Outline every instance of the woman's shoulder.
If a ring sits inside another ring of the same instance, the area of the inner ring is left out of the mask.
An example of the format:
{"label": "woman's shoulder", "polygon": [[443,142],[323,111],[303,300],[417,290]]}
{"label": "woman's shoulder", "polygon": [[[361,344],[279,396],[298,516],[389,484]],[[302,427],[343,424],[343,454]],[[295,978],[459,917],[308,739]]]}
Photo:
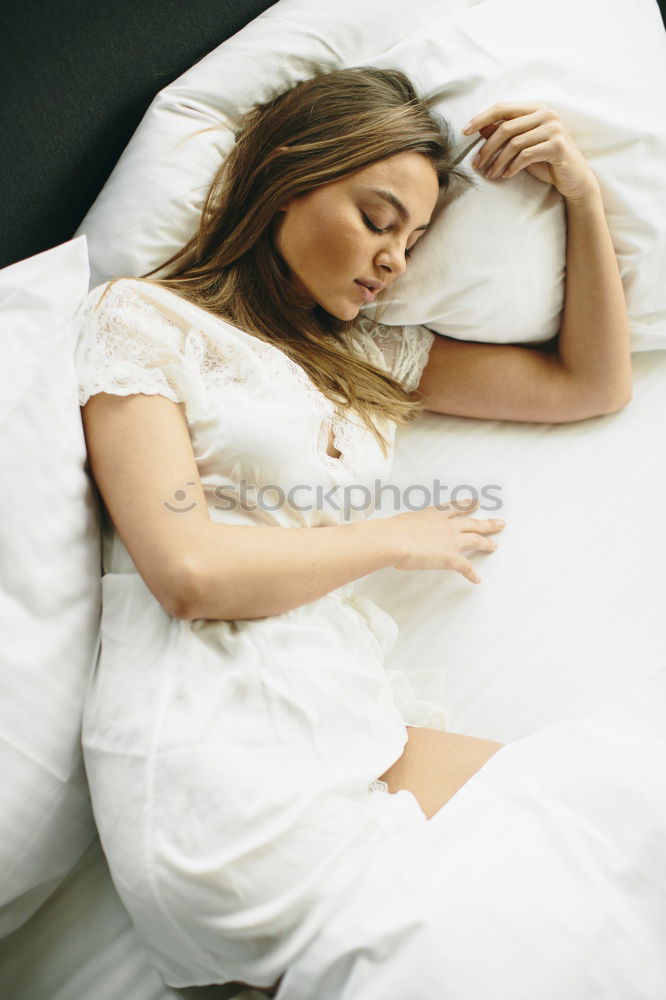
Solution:
{"label": "woman's shoulder", "polygon": [[233,339],[246,339],[249,335],[203,305],[189,300],[175,290],[159,282],[143,278],[121,277],[103,282],[90,291],[84,305],[84,311],[100,314],[105,319],[111,316],[115,323],[132,322],[150,323],[165,330],[169,328],[185,333],[196,331],[212,333],[217,337],[224,335]]}
{"label": "woman's shoulder", "polygon": [[174,292],[148,279],[128,277],[120,277],[107,280],[91,288],[83,305],[90,311],[97,311],[103,308],[123,306],[141,308],[142,304],[147,303],[154,307],[162,302],[172,302],[174,307],[184,300]]}
{"label": "woman's shoulder", "polygon": [[[193,316],[189,303],[172,291],[153,282],[134,278],[117,278],[99,284],[90,291],[84,303],[76,340],[75,357],[79,378],[81,406],[93,393],[102,391],[120,395],[134,393],[161,394],[175,402],[185,402],[189,416],[207,413],[206,387],[224,384],[245,373],[239,351],[223,332],[206,328],[206,319],[201,309]],[[224,350],[220,350],[221,336],[224,341]]]}
{"label": "woman's shoulder", "polygon": [[181,340],[195,329],[199,330],[213,325],[217,329],[220,324],[227,326],[224,321],[209,310],[191,303],[172,289],[156,282],[141,278],[121,277],[102,282],[91,290],[82,305],[81,311],[86,322],[95,328],[120,333],[124,331],[134,337],[141,335],[152,338],[165,338],[170,341]]}
{"label": "woman's shoulder", "polygon": [[103,282],[91,290],[83,305],[78,342],[81,348],[125,357],[129,354],[161,364],[178,364],[209,378],[217,377],[228,379],[230,372],[256,367],[261,351],[275,351],[273,347],[252,337],[203,306],[191,302],[168,287],[143,279],[122,277]]}
{"label": "woman's shoulder", "polygon": [[78,313],[86,326],[101,326],[111,321],[120,326],[123,317],[134,319],[138,313],[146,312],[146,307],[150,305],[150,294],[141,286],[150,283],[135,279],[122,277],[105,281],[93,287],[81,303]]}
{"label": "woman's shoulder", "polygon": [[181,356],[190,325],[180,305],[180,298],[148,281],[123,277],[102,282],[91,290],[81,305],[78,316],[77,342],[79,351],[91,352],[97,356],[107,354],[116,358],[132,356],[173,361]]}

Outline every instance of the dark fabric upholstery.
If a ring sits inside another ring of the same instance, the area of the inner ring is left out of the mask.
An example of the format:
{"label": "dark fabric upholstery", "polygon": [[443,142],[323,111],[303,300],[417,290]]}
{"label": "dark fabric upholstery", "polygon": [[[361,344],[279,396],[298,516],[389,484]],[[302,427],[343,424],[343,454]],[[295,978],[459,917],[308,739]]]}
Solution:
{"label": "dark fabric upholstery", "polygon": [[0,4],[0,36],[4,55],[0,61],[0,186],[3,206],[0,222],[0,268],[70,239],[108,177],[156,93],[269,6],[268,0],[108,0],[98,3],[80,0],[3,0]]}

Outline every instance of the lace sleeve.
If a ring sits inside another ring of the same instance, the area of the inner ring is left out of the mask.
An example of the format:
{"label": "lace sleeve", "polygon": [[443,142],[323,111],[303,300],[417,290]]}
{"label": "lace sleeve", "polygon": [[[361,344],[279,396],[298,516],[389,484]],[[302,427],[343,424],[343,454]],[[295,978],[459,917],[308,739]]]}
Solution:
{"label": "lace sleeve", "polygon": [[374,364],[383,368],[399,381],[408,392],[417,388],[428,359],[430,350],[435,338],[434,334],[424,326],[386,326],[373,323],[369,317],[363,316],[358,321],[352,332],[361,338],[366,356]]}
{"label": "lace sleeve", "polygon": [[79,389],[79,402],[82,407],[92,395],[101,392],[124,396],[137,393],[163,395],[174,402],[185,401],[177,371],[180,366],[183,331],[143,294],[139,284],[126,278],[99,285],[90,292],[79,312],[75,358]]}

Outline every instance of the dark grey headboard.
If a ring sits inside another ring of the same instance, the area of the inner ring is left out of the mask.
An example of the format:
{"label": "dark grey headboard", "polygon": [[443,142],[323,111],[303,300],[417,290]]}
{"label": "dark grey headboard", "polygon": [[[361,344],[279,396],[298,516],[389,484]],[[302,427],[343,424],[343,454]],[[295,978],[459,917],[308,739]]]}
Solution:
{"label": "dark grey headboard", "polygon": [[[3,57],[0,61],[0,187],[4,207],[0,221],[0,268],[70,239],[105,182],[156,93],[270,5],[266,0],[77,0],[4,0],[0,4],[0,37],[3,41]],[[666,24],[666,0],[658,1]]]}
{"label": "dark grey headboard", "polygon": [[273,0],[105,0],[2,0],[0,7],[0,34],[4,58],[0,59],[0,189],[4,206],[0,223],[0,268],[70,239],[108,177],[156,93],[268,7]]}

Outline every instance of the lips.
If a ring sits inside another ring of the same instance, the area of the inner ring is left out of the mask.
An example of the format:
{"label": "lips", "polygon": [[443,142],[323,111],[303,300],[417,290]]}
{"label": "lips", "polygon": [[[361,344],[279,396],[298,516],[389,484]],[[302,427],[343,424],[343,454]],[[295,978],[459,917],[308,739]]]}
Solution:
{"label": "lips", "polygon": [[386,287],[384,283],[375,279],[366,278],[362,279],[354,279],[358,283],[364,285],[374,292],[377,292],[381,290]]}
{"label": "lips", "polygon": [[369,302],[374,300],[376,296],[385,286],[380,282],[374,280],[354,279],[365,301]]}

